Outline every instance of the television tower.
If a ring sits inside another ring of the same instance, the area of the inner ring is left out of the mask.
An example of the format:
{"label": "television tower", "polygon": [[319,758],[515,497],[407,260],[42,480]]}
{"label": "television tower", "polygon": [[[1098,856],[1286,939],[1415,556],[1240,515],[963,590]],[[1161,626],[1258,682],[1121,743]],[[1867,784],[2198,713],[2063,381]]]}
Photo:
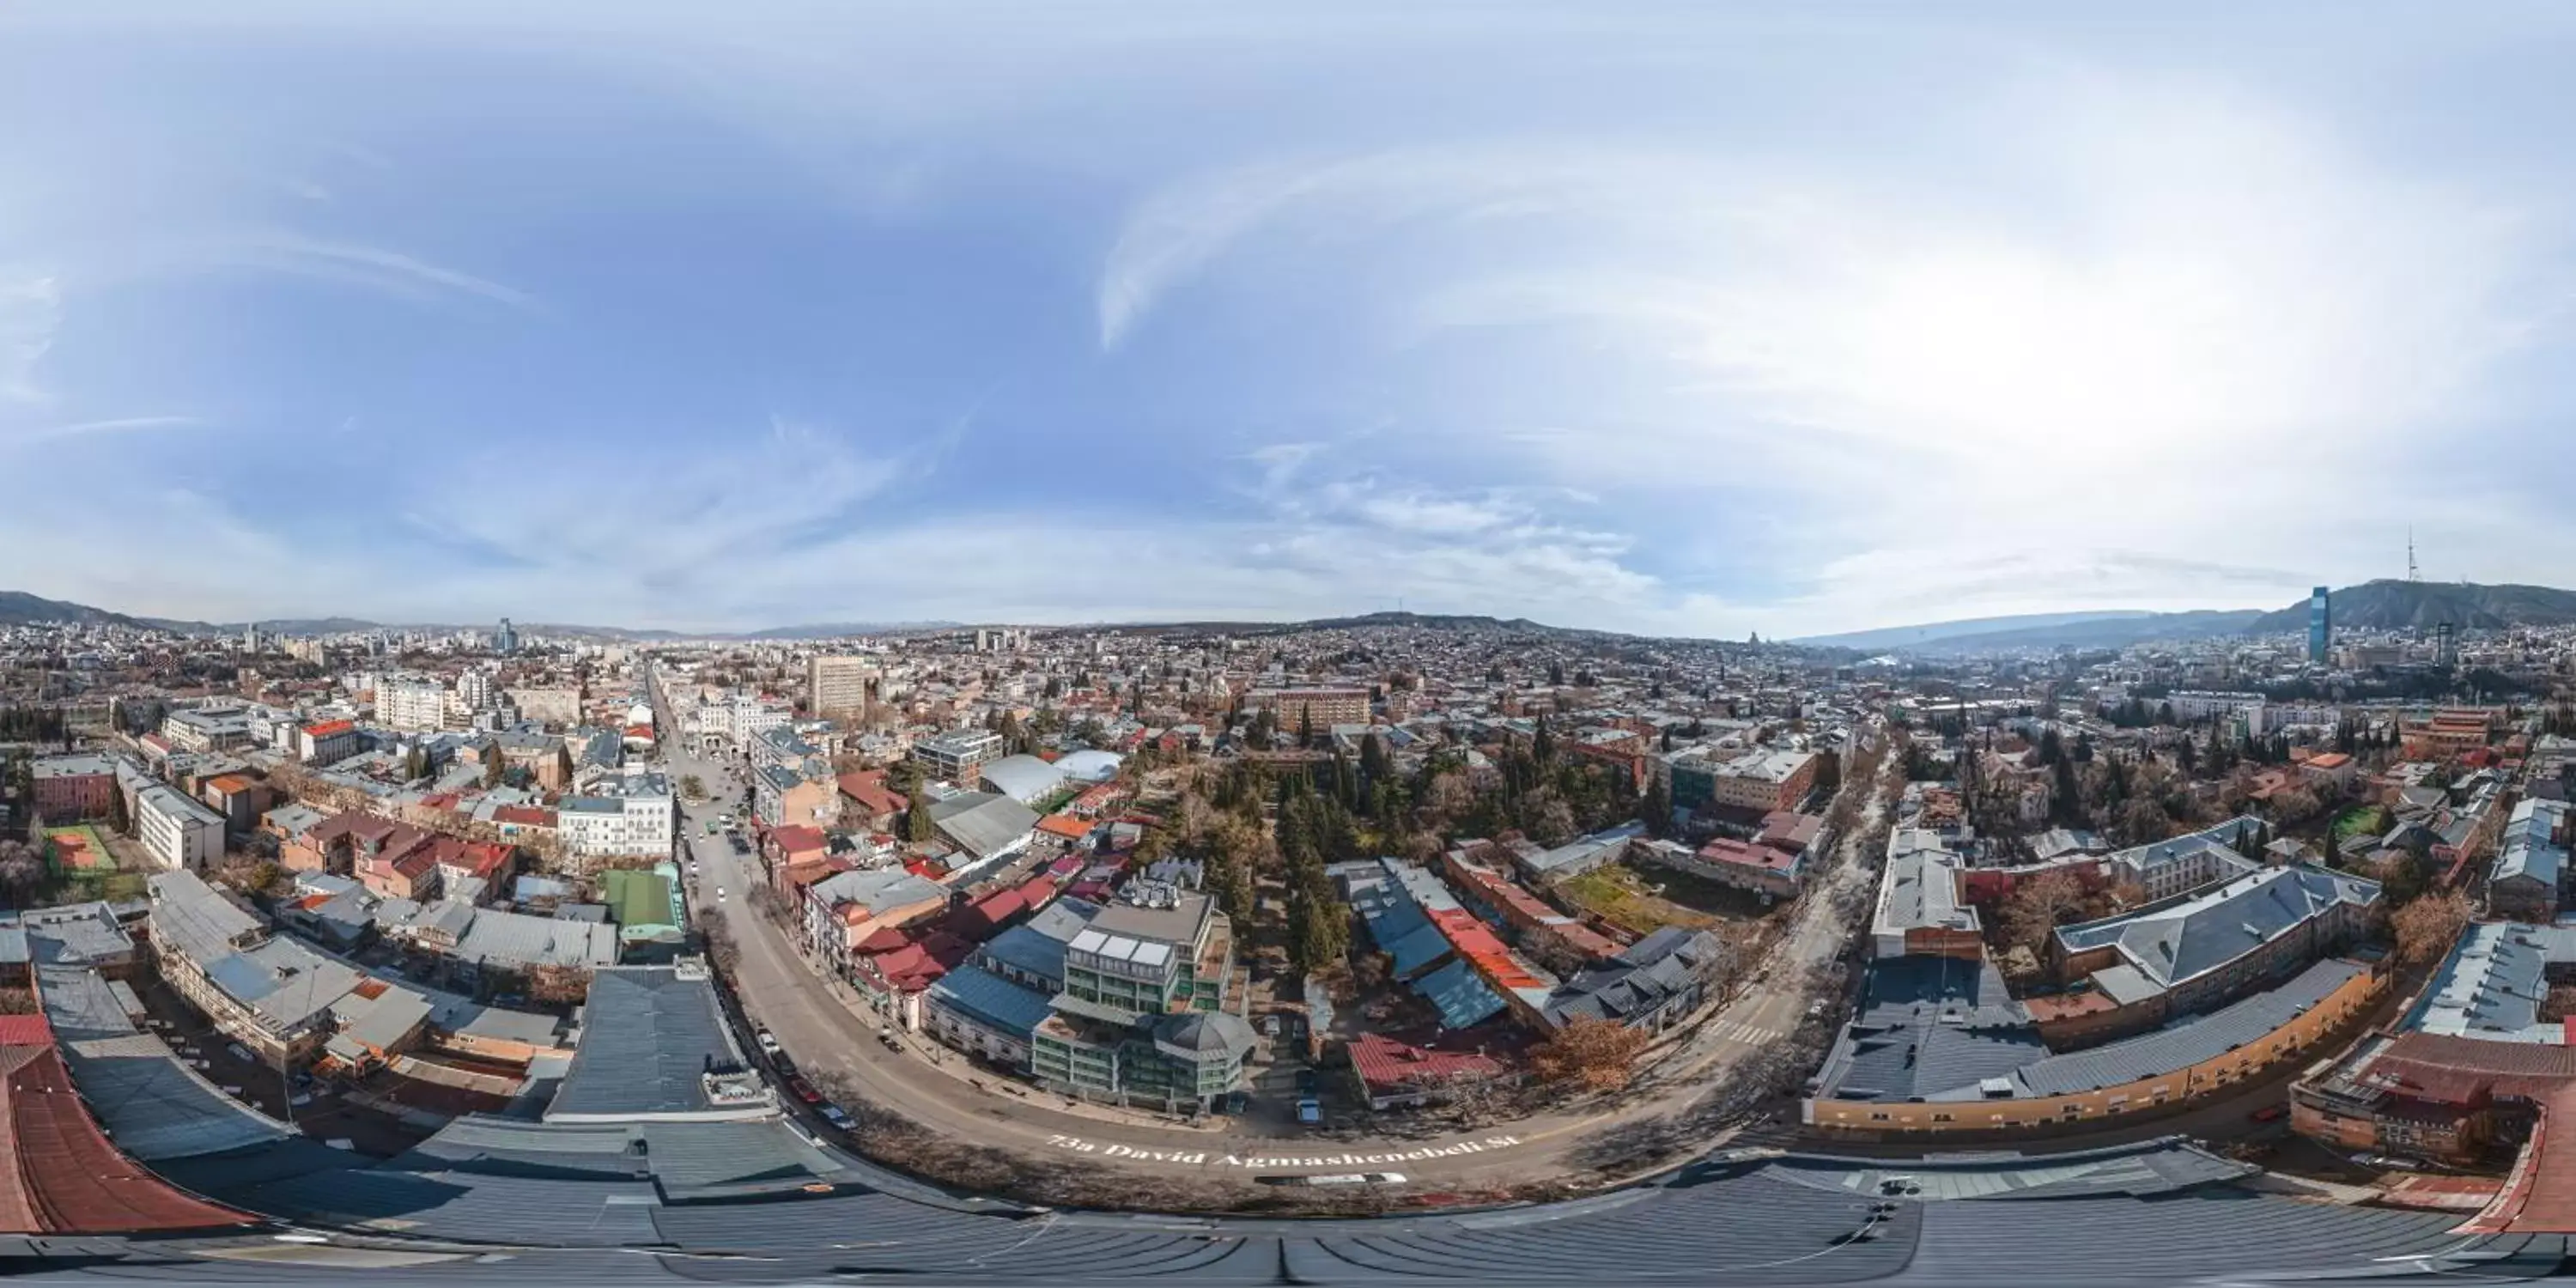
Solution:
{"label": "television tower", "polygon": [[2408,529],[2407,552],[2407,580],[2412,583],[2420,579],[2411,527]]}

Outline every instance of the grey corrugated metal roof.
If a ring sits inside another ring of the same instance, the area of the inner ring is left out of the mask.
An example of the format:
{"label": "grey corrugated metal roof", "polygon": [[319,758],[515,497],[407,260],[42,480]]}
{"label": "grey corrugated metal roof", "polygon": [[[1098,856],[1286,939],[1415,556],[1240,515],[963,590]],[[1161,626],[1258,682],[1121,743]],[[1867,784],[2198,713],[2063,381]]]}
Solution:
{"label": "grey corrugated metal roof", "polygon": [[962,793],[932,804],[931,817],[944,836],[980,858],[992,858],[1022,841],[1035,827],[1039,816],[1022,803],[997,793]]}
{"label": "grey corrugated metal roof", "polygon": [[2368,906],[2379,897],[2377,882],[2319,868],[2294,866],[2266,870],[2237,878],[2210,890],[2103,920],[2062,927],[2055,932],[2064,950],[2070,953],[2115,944],[2123,957],[2147,979],[2168,988],[2219,968],[2346,903]]}
{"label": "grey corrugated metal roof", "polygon": [[[2028,1064],[2013,1073],[2016,1096],[2041,1097],[2080,1093],[2156,1077],[2198,1064],[2260,1040],[2370,968],[2349,960],[2331,959],[2316,963],[2277,989],[2255,994],[2218,1011],[2100,1047],[2052,1056]],[[1938,1100],[1973,1100],[1983,1098],[1972,1081],[1930,1098]]]}
{"label": "grey corrugated metal roof", "polygon": [[563,1084],[546,1111],[546,1118],[700,1112],[710,1107],[701,1076],[714,1069],[740,1069],[741,1059],[722,1020],[711,983],[705,978],[682,978],[674,967],[617,967],[595,971],[584,1010],[581,1036]]}

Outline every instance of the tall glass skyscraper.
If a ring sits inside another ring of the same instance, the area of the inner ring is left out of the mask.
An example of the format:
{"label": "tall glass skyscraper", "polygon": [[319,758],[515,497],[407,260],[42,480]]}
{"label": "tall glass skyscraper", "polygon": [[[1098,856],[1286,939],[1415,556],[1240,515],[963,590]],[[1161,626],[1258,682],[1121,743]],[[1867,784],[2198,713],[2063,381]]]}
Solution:
{"label": "tall glass skyscraper", "polygon": [[2311,661],[2320,664],[2326,663],[2331,642],[2331,625],[2329,587],[2316,585],[2312,591],[2309,609],[2308,638],[2308,656]]}

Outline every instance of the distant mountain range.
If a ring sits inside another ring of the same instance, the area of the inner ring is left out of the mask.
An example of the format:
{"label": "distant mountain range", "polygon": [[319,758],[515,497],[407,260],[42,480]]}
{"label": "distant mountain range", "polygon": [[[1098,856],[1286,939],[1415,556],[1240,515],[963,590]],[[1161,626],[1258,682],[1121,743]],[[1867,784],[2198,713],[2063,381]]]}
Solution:
{"label": "distant mountain range", "polygon": [[2148,610],[2106,610],[2102,611],[2026,614],[1964,619],[1801,638],[1797,643],[1822,647],[1846,648],[1865,651],[1917,647],[1963,637],[2056,629],[2088,623],[2139,619],[2160,616]]}
{"label": "distant mountain range", "polygon": [[[694,639],[779,640],[956,629],[961,623],[939,621],[883,623],[839,623],[771,628],[754,632],[707,633],[527,622],[513,624],[524,634],[640,642]],[[15,591],[0,591],[0,626],[55,622],[162,630],[199,635],[240,635],[252,622],[222,623],[134,616]],[[336,616],[310,619],[263,619],[255,623],[262,632],[287,635],[324,635],[385,629],[449,632],[465,629],[490,630],[497,622],[475,624],[405,623],[393,624]]]}
{"label": "distant mountain range", "polygon": [[[1969,619],[1803,639],[1797,643],[1862,650],[1960,654],[2054,648],[2115,649],[2144,643],[2305,632],[2310,606],[2304,598],[2279,610],[2198,610],[2163,613],[2117,612],[2036,615],[2028,618]],[[2576,624],[2576,591],[2534,586],[2415,582],[2383,578],[2330,592],[2332,621],[2337,630],[2421,630],[2448,620],[2463,630]]]}
{"label": "distant mountain range", "polygon": [[[2055,648],[2116,649],[2143,643],[2304,632],[2309,608],[2303,599],[2279,610],[2081,611],[1961,619],[1780,641],[1810,647],[1948,655]],[[2533,586],[2377,580],[2331,592],[2337,630],[2414,630],[2448,620],[2464,630],[2576,624],[2576,591]],[[1122,630],[1158,634],[1219,633],[1249,635],[1301,630],[1400,627],[1435,630],[1483,630],[1568,637],[1633,638],[1620,633],[1549,625],[1524,618],[1499,619],[1485,615],[1381,612],[1298,622],[1261,621],[1106,624]],[[878,623],[822,623],[737,632],[700,632],[534,623],[518,624],[525,633],[635,642],[699,639],[754,641],[810,639],[962,629],[965,622],[927,620]],[[15,591],[0,591],[0,625],[54,622],[150,628],[206,635],[238,635],[246,625],[138,617]],[[305,636],[382,629],[450,631],[469,628],[455,624],[383,624],[344,616],[313,619],[267,619],[257,623],[263,632]]]}

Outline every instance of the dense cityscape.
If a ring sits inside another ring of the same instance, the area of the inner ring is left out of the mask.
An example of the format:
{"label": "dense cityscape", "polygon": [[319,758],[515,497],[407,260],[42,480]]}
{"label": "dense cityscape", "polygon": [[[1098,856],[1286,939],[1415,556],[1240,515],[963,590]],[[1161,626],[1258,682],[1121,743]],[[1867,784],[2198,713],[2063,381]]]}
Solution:
{"label": "dense cityscape", "polygon": [[2095,1288],[2576,1282],[2576,514],[2565,502],[2576,203],[2576,8],[2560,4],[1780,4],[1751,0],[1306,4],[517,0],[16,0],[1,7],[0,327],[0,1277],[32,1284],[1172,1288]]}
{"label": "dense cityscape", "polygon": [[[2560,926],[2575,759],[2569,627],[2339,629],[2321,587],[2304,634],[1928,656],[1809,645],[1658,640],[1471,618],[1376,617],[1288,626],[980,627],[825,640],[606,639],[519,628],[183,631],[97,613],[0,629],[9,1009],[39,1017],[103,1134],[134,1165],[235,1206],[349,1220],[320,1179],[490,1147],[542,1151],[689,1122],[729,1163],[690,1162],[686,1186],[847,1182],[863,1160],[930,1182],[1064,1205],[1343,1212],[1561,1197],[1651,1174],[1712,1149],[2082,1148],[2170,1138],[2340,1195],[2469,1213],[2501,1230],[2556,1199],[2549,1140],[2576,981],[2576,939]],[[169,1189],[151,1210],[185,1226],[200,1199]]]}

